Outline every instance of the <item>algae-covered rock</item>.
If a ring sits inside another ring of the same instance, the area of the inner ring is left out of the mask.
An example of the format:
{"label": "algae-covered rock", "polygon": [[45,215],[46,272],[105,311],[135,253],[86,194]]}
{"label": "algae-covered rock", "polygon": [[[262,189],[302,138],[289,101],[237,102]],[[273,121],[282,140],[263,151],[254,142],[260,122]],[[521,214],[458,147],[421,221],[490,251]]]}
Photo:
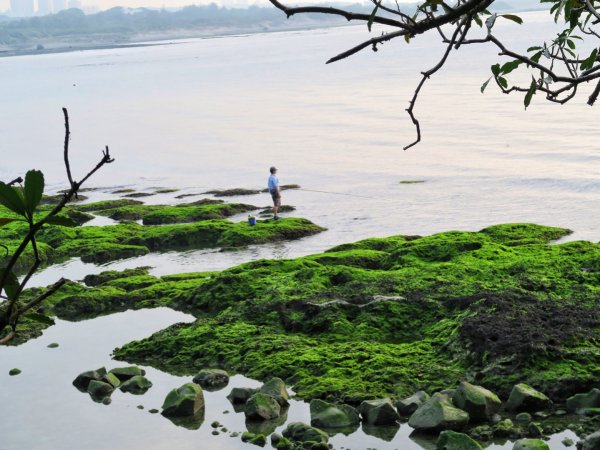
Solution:
{"label": "algae-covered rock", "polygon": [[466,382],[461,382],[455,391],[452,400],[454,405],[468,413],[471,421],[477,421],[488,420],[500,410],[501,402],[497,395],[490,391],[480,386],[473,385]]}
{"label": "algae-covered rock", "polygon": [[23,372],[18,368],[14,368],[8,371],[10,376],[15,376],[20,374]]}
{"label": "algae-covered rock", "polygon": [[244,432],[241,436],[241,440],[244,442],[262,447],[266,444],[266,437],[262,434],[256,434],[248,432]]}
{"label": "algae-covered rock", "polygon": [[219,389],[224,387],[228,384],[229,380],[229,375],[226,371],[219,369],[203,369],[193,378],[193,382],[208,390],[213,389]]}
{"label": "algae-covered rock", "polygon": [[514,443],[513,450],[550,450],[548,445],[543,441],[539,439],[520,439]]}
{"label": "algae-covered rock", "polygon": [[590,408],[596,408],[600,407],[600,389],[594,387],[590,392],[577,394],[567,399],[566,404],[567,412],[572,413],[585,414],[586,410]]}
{"label": "algae-covered rock", "polygon": [[112,373],[108,372],[102,379],[102,381],[107,383],[111,385],[114,388],[118,387],[121,383],[120,379],[115,375]]}
{"label": "algae-covered rock", "polygon": [[494,437],[501,438],[505,438],[510,436],[515,433],[514,425],[511,419],[507,418],[502,420],[495,424],[492,428],[492,433]]}
{"label": "algae-covered rock", "polygon": [[404,416],[408,416],[415,412],[418,408],[420,406],[427,401],[430,397],[425,391],[419,391],[411,396],[404,399],[397,400],[395,404],[397,410],[399,414]]}
{"label": "algae-covered rock", "polygon": [[100,369],[83,372],[77,376],[74,380],[72,384],[78,389],[83,392],[87,392],[89,383],[93,380],[100,381],[106,376],[107,372],[105,368],[101,367]]}
{"label": "algae-covered rock", "polygon": [[147,392],[152,386],[152,382],[145,377],[141,375],[137,375],[132,377],[123,383],[119,388],[123,392],[130,393],[136,395],[141,395]]}
{"label": "algae-covered rock", "polygon": [[288,405],[289,394],[286,389],[285,383],[280,378],[274,377],[268,381],[260,387],[259,391],[272,397],[282,406]]}
{"label": "algae-covered rock", "polygon": [[253,420],[268,420],[276,418],[281,414],[281,406],[274,397],[260,392],[251,397],[247,402],[244,411],[247,418]]}
{"label": "algae-covered rock", "polygon": [[528,424],[531,422],[532,418],[531,414],[530,414],[526,412],[524,412],[517,414],[515,417],[515,421],[521,424]]}
{"label": "algae-covered rock", "polygon": [[135,366],[128,366],[126,367],[121,367],[112,369],[108,372],[114,375],[122,382],[124,382],[136,376],[142,376],[146,374],[145,370],[139,367]]}
{"label": "algae-covered rock", "polygon": [[514,386],[511,392],[508,400],[505,406],[507,410],[512,411],[534,412],[546,409],[552,407],[552,401],[547,396],[528,385],[523,383],[521,383]]}
{"label": "algae-covered rock", "polygon": [[236,387],[228,394],[227,399],[233,404],[245,404],[252,396],[258,392],[258,389],[254,388]]}
{"label": "algae-covered rock", "polygon": [[453,406],[448,397],[442,394],[436,393],[413,413],[409,419],[408,424],[417,430],[427,432],[436,432],[442,430],[459,430],[465,427],[469,421],[469,417],[468,413]]}
{"label": "algae-covered rock", "polygon": [[600,450],[600,431],[597,431],[585,437],[582,441],[578,442],[577,447],[580,450]]}
{"label": "algae-covered rock", "polygon": [[100,400],[111,395],[115,388],[111,384],[104,382],[95,380],[91,380],[88,385],[87,391],[93,399],[97,399]]}
{"label": "algae-covered rock", "polygon": [[194,383],[187,383],[182,386],[171,391],[167,396],[162,406],[162,414],[165,416],[175,417],[192,416],[204,409],[205,402],[203,392],[201,387]]}
{"label": "algae-covered rock", "polygon": [[311,425],[320,428],[344,428],[353,426],[360,423],[360,417],[358,411],[351,406],[343,404],[332,404],[319,399],[315,399],[310,402]]}
{"label": "algae-covered rock", "polygon": [[481,446],[477,442],[467,435],[462,433],[458,433],[453,431],[443,431],[439,436],[437,443],[436,450],[483,450]]}
{"label": "algae-covered rock", "polygon": [[287,438],[293,441],[302,442],[327,443],[330,437],[323,431],[316,428],[300,422],[294,422],[289,424],[283,432],[283,437]]}
{"label": "algae-covered rock", "polygon": [[388,425],[395,424],[400,418],[389,398],[383,398],[385,399],[367,400],[362,402],[359,407],[359,411],[362,417],[364,422],[370,425]]}

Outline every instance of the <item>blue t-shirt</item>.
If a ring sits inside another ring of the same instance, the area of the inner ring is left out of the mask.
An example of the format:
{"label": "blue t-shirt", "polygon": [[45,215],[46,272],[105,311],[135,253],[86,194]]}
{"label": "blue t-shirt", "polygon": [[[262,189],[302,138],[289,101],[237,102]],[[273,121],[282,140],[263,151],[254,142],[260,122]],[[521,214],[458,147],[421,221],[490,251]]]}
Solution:
{"label": "blue t-shirt", "polygon": [[275,192],[276,191],[278,186],[279,186],[279,181],[277,176],[273,174],[269,176],[268,183],[268,188],[271,193]]}

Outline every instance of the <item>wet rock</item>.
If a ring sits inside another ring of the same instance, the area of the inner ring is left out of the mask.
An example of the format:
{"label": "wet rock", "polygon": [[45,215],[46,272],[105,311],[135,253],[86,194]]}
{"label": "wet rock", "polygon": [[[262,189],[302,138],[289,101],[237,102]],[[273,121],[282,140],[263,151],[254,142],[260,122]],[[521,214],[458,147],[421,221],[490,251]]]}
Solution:
{"label": "wet rock", "polygon": [[251,397],[247,402],[244,411],[246,418],[253,420],[270,420],[279,417],[282,408],[275,398],[269,395],[259,392]]}
{"label": "wet rock", "polygon": [[241,436],[241,440],[244,442],[248,443],[262,447],[266,444],[266,438],[264,435],[260,434],[256,434],[248,432],[244,432]]}
{"label": "wet rock", "polygon": [[574,445],[574,441],[572,439],[568,438],[564,438],[561,442],[565,447],[570,447]]}
{"label": "wet rock", "polygon": [[9,373],[10,376],[15,376],[21,374],[22,372],[21,370],[17,368],[14,368],[10,370]]}
{"label": "wet rock", "polygon": [[219,389],[226,386],[229,381],[229,376],[227,372],[223,370],[219,369],[203,369],[193,378],[193,382],[200,385],[203,388],[208,390],[215,389]]}
{"label": "wet rock", "polygon": [[480,425],[469,430],[469,434],[475,439],[482,441],[487,441],[491,439],[493,435],[492,431],[492,427],[488,425]]}
{"label": "wet rock", "polygon": [[600,431],[596,431],[585,438],[576,445],[579,450],[600,450]]}
{"label": "wet rock", "polygon": [[121,382],[125,382],[135,376],[142,376],[146,374],[145,370],[140,368],[136,366],[126,366],[128,367],[115,368],[109,371],[109,372],[117,377]]}
{"label": "wet rock", "polygon": [[594,388],[590,392],[586,393],[577,394],[567,399],[566,404],[567,411],[570,413],[584,414],[587,409],[600,407],[600,389]]}
{"label": "wet rock", "polygon": [[395,424],[400,418],[393,405],[390,399],[386,398],[382,399],[363,401],[359,407],[359,411],[365,423],[369,425],[390,425]]}
{"label": "wet rock", "polygon": [[467,412],[471,421],[481,421],[489,419],[500,410],[501,402],[497,395],[483,387],[470,384],[466,382],[461,382],[455,391],[452,400],[455,406]]}
{"label": "wet rock", "polygon": [[263,385],[259,390],[260,393],[266,394],[274,398],[278,402],[280,406],[284,406],[289,404],[288,399],[289,399],[289,395],[286,389],[285,383],[280,378],[274,377]]}
{"label": "wet rock", "polygon": [[177,417],[188,416],[192,416],[202,410],[203,410],[205,405],[203,392],[201,387],[194,383],[187,383],[180,387],[172,390],[166,397],[162,407],[162,414],[165,416]]}
{"label": "wet rock", "polygon": [[148,413],[155,414],[159,412],[159,410],[154,408],[147,411],[150,412]]}
{"label": "wet rock", "polygon": [[537,438],[542,437],[543,433],[543,431],[539,425],[535,423],[530,423],[527,428],[528,436],[532,438]]}
{"label": "wet rock", "polygon": [[492,433],[494,437],[503,438],[511,436],[514,432],[514,426],[513,421],[507,418],[501,421],[494,425],[492,429]]}
{"label": "wet rock", "polygon": [[477,442],[467,435],[462,433],[458,433],[453,431],[443,431],[440,435],[437,442],[436,450],[483,450],[481,446]]}
{"label": "wet rock", "polygon": [[395,405],[397,410],[400,415],[408,416],[415,412],[418,408],[420,406],[427,401],[430,397],[426,392],[422,391],[418,391],[410,397],[403,399],[397,401]]}
{"label": "wet rock", "polygon": [[114,391],[114,387],[110,384],[102,381],[91,380],[88,385],[87,391],[93,399],[100,400],[111,395]]}
{"label": "wet rock", "polygon": [[135,376],[125,381],[120,387],[120,391],[130,393],[136,395],[141,395],[147,392],[152,386],[152,382],[143,376]]}
{"label": "wet rock", "polygon": [[513,450],[550,450],[548,445],[543,441],[539,439],[523,439],[516,441],[513,447]]}
{"label": "wet rock", "polygon": [[329,437],[325,432],[316,428],[300,422],[294,422],[289,424],[283,432],[283,437],[298,442],[310,442],[327,444]]}
{"label": "wet rock", "polygon": [[510,411],[516,411],[533,412],[543,410],[552,407],[552,401],[547,396],[528,385],[521,383],[523,384],[518,384],[513,387],[506,405],[506,409]]}
{"label": "wet rock", "polygon": [[459,430],[465,427],[470,419],[468,413],[457,408],[453,405],[448,397],[444,394],[436,393],[413,413],[409,419],[409,425],[417,430],[428,432],[435,432],[448,429],[453,430]]}
{"label": "wet rock", "polygon": [[521,424],[527,424],[531,422],[532,418],[531,414],[524,412],[522,413],[520,413],[515,416],[515,421]]}
{"label": "wet rock", "polygon": [[103,376],[101,381],[105,382],[109,384],[114,388],[117,388],[121,383],[119,379],[113,374],[109,372],[104,377]]}
{"label": "wet rock", "polygon": [[311,425],[320,428],[343,428],[352,426],[360,423],[360,419],[358,411],[351,406],[342,404],[337,405],[316,399],[310,402]]}
{"label": "wet rock", "polygon": [[227,398],[232,404],[245,404],[249,399],[251,397],[258,392],[258,389],[250,388],[241,388],[235,387],[237,388],[233,388]]}
{"label": "wet rock", "polygon": [[58,348],[59,346],[59,344],[57,343],[51,343],[46,347],[49,348]]}
{"label": "wet rock", "polygon": [[87,391],[89,384],[92,380],[101,381],[107,373],[106,368],[102,367],[96,370],[87,371],[80,374],[76,377],[72,384],[78,389],[83,392]]}

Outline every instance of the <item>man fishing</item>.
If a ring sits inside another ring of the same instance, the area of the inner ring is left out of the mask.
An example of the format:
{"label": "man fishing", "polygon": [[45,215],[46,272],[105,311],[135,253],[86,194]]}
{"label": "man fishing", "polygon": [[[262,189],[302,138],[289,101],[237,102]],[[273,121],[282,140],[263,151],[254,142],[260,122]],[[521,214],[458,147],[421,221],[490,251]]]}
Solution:
{"label": "man fishing", "polygon": [[278,178],[276,174],[277,172],[277,168],[273,166],[270,169],[270,175],[268,179],[268,190],[272,197],[273,201],[273,207],[274,219],[277,220],[281,218],[278,214],[281,204],[281,191]]}

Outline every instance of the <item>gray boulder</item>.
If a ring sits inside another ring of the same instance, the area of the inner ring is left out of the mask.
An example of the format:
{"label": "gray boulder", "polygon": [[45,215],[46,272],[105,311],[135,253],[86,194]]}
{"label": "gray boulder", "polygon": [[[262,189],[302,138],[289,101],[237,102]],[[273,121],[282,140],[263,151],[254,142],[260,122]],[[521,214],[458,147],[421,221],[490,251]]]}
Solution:
{"label": "gray boulder", "polygon": [[281,407],[289,404],[288,399],[289,399],[289,395],[286,389],[285,383],[280,378],[274,377],[263,385],[259,390],[259,392],[269,395],[275,399]]}
{"label": "gray boulder", "polygon": [[258,389],[250,388],[239,388],[235,387],[237,388],[233,388],[229,395],[227,397],[229,401],[233,404],[245,404],[249,399],[251,397],[258,392]]}
{"label": "gray boulder", "polygon": [[436,393],[413,413],[409,419],[408,425],[420,431],[429,432],[437,432],[441,430],[459,430],[465,427],[469,421],[469,417],[468,413],[455,407],[447,396],[443,394]]}
{"label": "gray boulder", "polygon": [[136,395],[141,395],[147,392],[152,386],[152,382],[143,376],[138,375],[131,378],[126,381],[120,386],[120,391],[130,393]]}
{"label": "gray boulder", "polygon": [[289,424],[283,432],[283,437],[290,439],[291,441],[302,442],[310,442],[326,444],[330,437],[323,431],[303,423],[299,422],[294,422]]}
{"label": "gray boulder", "polygon": [[205,404],[203,392],[201,387],[194,383],[187,383],[182,386],[171,391],[166,397],[162,406],[162,415],[170,417],[179,417],[192,416],[204,409]]}
{"label": "gray boulder", "polygon": [[511,392],[508,400],[506,404],[506,410],[513,411],[534,412],[544,410],[552,407],[552,401],[547,396],[528,385],[522,383],[514,386]]}
{"label": "gray boulder", "polygon": [[369,425],[392,425],[397,423],[400,419],[398,414],[389,398],[383,398],[385,399],[368,400],[361,403],[359,407],[359,411],[365,423]]}
{"label": "gray boulder", "polygon": [[351,406],[343,404],[333,404],[321,400],[315,399],[310,402],[311,425],[316,427],[327,428],[343,428],[360,424],[360,419],[358,411]]}
{"label": "gray boulder", "polygon": [[422,391],[418,391],[410,397],[403,399],[397,401],[395,405],[397,410],[400,415],[408,416],[415,412],[418,408],[420,406],[427,401],[430,397],[426,392]]}
{"label": "gray boulder", "polygon": [[203,369],[193,378],[193,382],[208,390],[213,389],[219,389],[226,386],[229,381],[229,375],[226,371],[219,369]]}
{"label": "gray boulder", "polygon": [[458,433],[453,431],[443,431],[439,436],[437,443],[436,450],[483,450],[481,446],[477,442],[467,435],[462,433]]}
{"label": "gray boulder", "polygon": [[548,445],[543,441],[539,439],[520,439],[514,443],[513,450],[550,450]]}
{"label": "gray boulder", "polygon": [[125,382],[135,376],[144,376],[146,372],[142,368],[135,366],[126,366],[128,367],[115,368],[109,371],[109,372],[117,377],[121,382]]}
{"label": "gray boulder", "polygon": [[96,400],[101,400],[106,397],[110,397],[114,390],[114,388],[111,384],[100,381],[95,380],[91,380],[88,385],[88,389],[87,390],[91,397]]}
{"label": "gray boulder", "polygon": [[488,420],[500,410],[502,402],[497,395],[483,387],[474,385],[467,382],[461,382],[453,395],[452,400],[455,406],[467,412],[471,421],[481,421]]}
{"label": "gray boulder", "polygon": [[585,414],[586,410],[600,407],[600,389],[594,388],[590,392],[586,393],[577,394],[567,399],[566,404],[567,411],[570,413]]}
{"label": "gray boulder", "polygon": [[600,450],[600,430],[589,435],[584,439],[577,444],[577,448],[581,450]]}
{"label": "gray boulder", "polygon": [[89,384],[92,380],[101,381],[102,379],[107,373],[106,369],[102,366],[100,369],[87,371],[80,374],[76,377],[72,384],[78,389],[83,392],[86,392]]}
{"label": "gray boulder", "polygon": [[270,420],[279,417],[281,410],[280,404],[272,396],[259,392],[252,396],[247,402],[244,411],[246,418],[253,420]]}

